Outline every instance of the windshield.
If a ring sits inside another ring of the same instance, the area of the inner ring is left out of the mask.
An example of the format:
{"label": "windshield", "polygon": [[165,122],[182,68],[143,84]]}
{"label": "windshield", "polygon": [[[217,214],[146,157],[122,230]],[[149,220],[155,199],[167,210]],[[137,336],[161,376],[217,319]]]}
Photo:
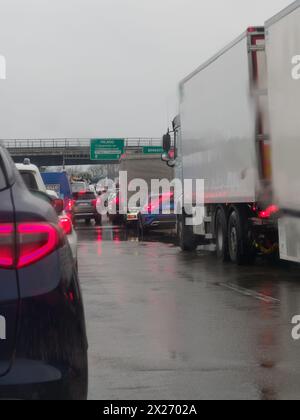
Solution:
{"label": "windshield", "polygon": [[6,186],[6,182],[5,177],[3,171],[1,167],[1,164],[0,167],[0,190],[3,190]]}
{"label": "windshield", "polygon": [[73,199],[76,200],[92,200],[96,198],[95,194],[91,192],[84,192],[86,193],[76,192],[78,193],[73,193]]}
{"label": "windshield", "polygon": [[87,185],[83,182],[78,182],[80,183],[76,183],[72,184],[71,189],[72,187],[72,192],[74,193],[78,193],[82,191],[86,191],[87,189]]}

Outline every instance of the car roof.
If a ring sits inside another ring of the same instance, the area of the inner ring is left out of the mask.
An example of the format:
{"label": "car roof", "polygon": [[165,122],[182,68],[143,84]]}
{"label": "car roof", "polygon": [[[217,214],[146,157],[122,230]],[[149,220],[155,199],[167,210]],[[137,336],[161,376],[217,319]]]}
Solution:
{"label": "car roof", "polygon": [[21,164],[17,163],[16,166],[19,171],[37,172],[39,172],[39,171],[38,167],[32,164],[24,165],[26,164]]}

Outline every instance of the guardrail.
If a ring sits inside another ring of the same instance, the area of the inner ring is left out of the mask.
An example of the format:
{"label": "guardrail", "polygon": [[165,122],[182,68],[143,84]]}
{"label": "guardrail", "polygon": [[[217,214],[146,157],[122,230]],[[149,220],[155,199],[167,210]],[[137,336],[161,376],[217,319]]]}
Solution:
{"label": "guardrail", "polygon": [[[1,140],[5,146],[9,149],[59,149],[82,148],[86,148],[90,146],[90,139],[62,139],[21,139]],[[150,146],[161,146],[162,140],[159,138],[125,138],[125,148],[138,148]]]}

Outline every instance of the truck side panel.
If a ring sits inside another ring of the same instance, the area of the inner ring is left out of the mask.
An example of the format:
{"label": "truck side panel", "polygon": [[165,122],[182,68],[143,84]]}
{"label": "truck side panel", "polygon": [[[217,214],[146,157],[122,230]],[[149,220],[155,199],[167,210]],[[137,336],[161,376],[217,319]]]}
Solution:
{"label": "truck side panel", "polygon": [[300,175],[299,168],[300,146],[300,120],[299,116],[300,102],[300,1],[297,1],[278,15],[266,23],[267,32],[266,37],[266,48],[268,64],[269,82],[269,102],[271,129],[273,178],[273,187],[275,199],[283,211],[283,216],[279,223],[280,255],[282,259],[300,263]]}
{"label": "truck side panel", "polygon": [[300,177],[299,168],[300,146],[300,119],[299,115],[300,105],[300,1],[298,7],[285,15],[267,23],[267,38],[266,47],[268,63],[269,81],[269,103],[271,127],[273,171],[274,190],[275,196],[281,208],[300,212]]}
{"label": "truck side panel", "polygon": [[251,93],[251,77],[250,54],[248,50],[248,38],[246,35],[238,40],[232,47],[221,54],[189,78],[184,81],[181,86],[182,151],[183,169],[183,178],[188,179],[205,179],[205,191],[206,203],[247,203],[256,201],[259,184],[257,153],[255,140],[256,134],[256,117],[255,102]]}

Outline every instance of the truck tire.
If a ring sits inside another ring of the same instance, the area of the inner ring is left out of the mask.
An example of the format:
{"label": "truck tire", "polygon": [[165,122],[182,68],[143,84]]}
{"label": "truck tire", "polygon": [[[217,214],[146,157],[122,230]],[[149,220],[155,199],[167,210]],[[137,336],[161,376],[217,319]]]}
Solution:
{"label": "truck tire", "polygon": [[193,232],[192,226],[190,226],[186,225],[186,216],[183,214],[178,216],[177,221],[177,234],[180,248],[184,251],[191,252],[196,250],[197,246],[197,239]]}
{"label": "truck tire", "polygon": [[234,207],[232,212],[229,218],[228,225],[228,242],[229,252],[230,258],[232,262],[238,265],[253,264],[255,260],[256,255],[254,247],[251,239],[251,235],[248,216],[246,210],[242,208]]}
{"label": "truck tire", "polygon": [[220,261],[225,262],[229,261],[230,257],[229,256],[228,241],[227,218],[225,210],[223,208],[219,208],[217,211],[215,223],[216,245],[216,251],[217,257]]}

